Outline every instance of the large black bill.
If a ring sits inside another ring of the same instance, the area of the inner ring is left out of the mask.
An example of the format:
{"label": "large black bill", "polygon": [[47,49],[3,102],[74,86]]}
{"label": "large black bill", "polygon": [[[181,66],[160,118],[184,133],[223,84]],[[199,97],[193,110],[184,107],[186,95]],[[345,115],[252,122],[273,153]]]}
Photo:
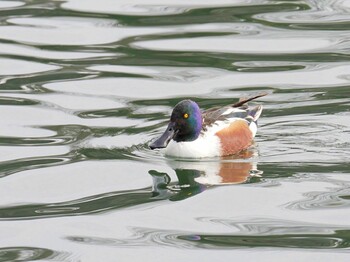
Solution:
{"label": "large black bill", "polygon": [[172,122],[170,122],[167,128],[163,134],[156,140],[149,145],[149,146],[152,150],[158,148],[165,148],[173,137],[174,137],[175,133],[174,125],[176,125]]}

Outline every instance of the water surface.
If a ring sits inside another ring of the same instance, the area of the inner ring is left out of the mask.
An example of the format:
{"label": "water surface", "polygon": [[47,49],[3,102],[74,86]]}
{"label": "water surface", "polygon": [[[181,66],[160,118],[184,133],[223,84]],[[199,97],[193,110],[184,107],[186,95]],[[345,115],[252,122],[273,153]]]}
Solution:
{"label": "water surface", "polygon": [[[228,1],[157,1],[68,0],[64,1],[0,1],[0,222],[1,238],[0,261],[162,261],[196,260],[207,261],[247,260],[320,261],[347,261],[350,244],[350,120],[350,1]],[[232,103],[241,98],[262,92],[270,93],[255,102],[265,106],[255,143],[248,151],[223,159],[185,160],[166,158],[161,152],[148,150],[147,144],[162,132],[173,106],[184,98],[194,99],[203,109]]]}

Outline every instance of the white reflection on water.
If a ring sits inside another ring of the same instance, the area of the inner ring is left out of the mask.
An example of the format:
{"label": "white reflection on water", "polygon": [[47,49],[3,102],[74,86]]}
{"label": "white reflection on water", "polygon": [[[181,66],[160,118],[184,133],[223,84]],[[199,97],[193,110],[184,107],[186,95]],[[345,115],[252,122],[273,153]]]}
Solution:
{"label": "white reflection on water", "polygon": [[68,153],[71,149],[67,146],[57,146],[53,148],[48,146],[37,147],[33,146],[22,146],[15,147],[5,146],[1,146],[1,151],[2,155],[0,155],[0,161],[6,161],[26,158],[35,157],[41,157],[53,155],[59,155]]}
{"label": "white reflection on water", "polygon": [[17,7],[20,6],[24,5],[24,2],[16,1],[0,1],[0,8],[6,9],[7,8]]}
{"label": "white reflection on water", "polygon": [[39,108],[35,107],[21,108],[8,106],[2,110],[1,109],[0,116],[2,120],[0,125],[4,126],[4,130],[9,129],[10,133],[10,129],[16,126],[34,126],[57,125],[70,125],[113,126],[113,122],[114,122],[114,126],[123,127],[128,126],[132,126],[140,122],[132,119],[122,118],[118,118],[118,121],[109,121],[111,119],[102,118],[84,119],[74,115],[68,114],[64,112],[57,110],[49,110],[46,108]]}
{"label": "white reflection on water", "polygon": [[48,18],[15,18],[7,20],[15,25],[9,26],[0,26],[0,38],[3,39],[34,44],[41,45],[74,45],[79,46],[105,44],[121,40],[127,37],[161,33],[168,30],[156,27],[152,28],[134,28],[116,27],[113,21],[100,19],[102,20],[87,18],[72,18],[66,17],[60,18],[50,17]]}
{"label": "white reflection on water", "polygon": [[68,110],[90,110],[107,109],[111,108],[115,109],[120,107],[125,106],[122,102],[115,100],[109,99],[106,97],[95,97],[81,96],[76,96],[70,93],[59,93],[37,94],[33,94],[27,93],[29,94],[6,94],[7,98],[8,97],[18,98],[17,97],[29,99],[33,101],[39,102],[48,107],[51,107],[57,109],[61,109],[64,111],[71,112]]}
{"label": "white reflection on water", "polygon": [[[287,72],[278,72],[244,73],[215,70],[205,68],[201,69],[191,69],[187,71],[187,78],[182,76],[183,70],[175,70],[172,74],[180,74],[174,81],[168,81],[164,79],[147,79],[127,77],[111,78],[101,78],[45,84],[44,87],[54,91],[67,92],[71,92],[83,94],[120,97],[124,98],[155,99],[180,96],[201,95],[207,94],[216,89],[234,88],[236,89],[245,87],[278,86],[279,89],[290,88],[301,89],[307,86],[315,87],[346,84],[350,81],[347,78],[349,74],[350,66],[346,63],[335,63],[326,65],[321,68],[312,68],[308,71],[304,70],[298,70]],[[189,77],[190,81],[186,82],[178,82],[176,79],[186,79]],[[143,71],[144,74],[149,74],[149,71]],[[133,93],[129,92],[132,87]],[[131,66],[129,70],[133,70]],[[210,76],[209,80],[206,76]]]}
{"label": "white reflection on water", "polygon": [[290,12],[267,13],[263,14],[258,14],[253,17],[271,22],[279,22],[291,24],[292,28],[297,26],[293,26],[293,24],[298,24],[302,23],[318,25],[334,23],[341,23],[350,20],[349,14],[350,6],[350,0],[328,0],[320,1],[314,0],[310,0],[306,2],[311,6],[310,10]]}
{"label": "white reflection on water", "polygon": [[302,38],[290,38],[285,39],[277,38],[273,39],[272,37],[265,39],[253,37],[249,39],[222,37],[200,37],[198,38],[163,40],[159,40],[139,42],[132,44],[136,47],[157,50],[189,51],[214,52],[227,52],[271,53],[271,54],[278,53],[287,53],[306,52],[311,50],[315,52],[326,47],[330,48],[334,42],[327,39],[319,39],[302,37]]}
{"label": "white reflection on water", "polygon": [[130,0],[126,2],[125,1],[105,0],[100,0],[98,6],[94,0],[85,0],[82,7],[80,0],[69,0],[62,4],[62,8],[73,10],[89,12],[106,13],[110,14],[137,15],[143,15],[147,16],[162,15],[176,14],[184,12],[190,9],[201,7],[226,6],[245,4],[249,3],[249,1],[241,0],[219,0],[214,3],[209,0],[203,0],[199,2],[195,0],[177,1],[176,2],[169,0],[154,0],[146,2],[142,0]]}
{"label": "white reflection on water", "polygon": [[[92,161],[84,163],[75,163],[69,165],[24,171],[17,175],[4,178],[0,184],[0,189],[4,192],[7,188],[11,188],[11,191],[1,197],[0,202],[0,206],[23,203],[50,203],[68,201],[99,194],[106,192],[119,191],[142,188],[149,186],[151,181],[151,176],[140,176],[140,172],[147,174],[148,169],[152,168],[152,165],[146,164],[121,162],[109,161]],[[125,181],[132,181],[132,183],[125,183]],[[98,176],[95,175],[98,171]]]}
{"label": "white reflection on water", "polygon": [[75,52],[55,51],[41,50],[43,49],[35,48],[30,46],[22,45],[10,44],[6,44],[0,43],[0,54],[11,55],[17,55],[40,58],[57,59],[77,59],[92,58],[110,56],[117,56],[116,54],[108,53],[101,53]]}
{"label": "white reflection on water", "polygon": [[59,66],[50,65],[29,61],[18,60],[5,58],[0,58],[0,76],[9,75],[20,75],[31,74],[40,72],[44,72],[54,70],[56,70],[60,68]]}

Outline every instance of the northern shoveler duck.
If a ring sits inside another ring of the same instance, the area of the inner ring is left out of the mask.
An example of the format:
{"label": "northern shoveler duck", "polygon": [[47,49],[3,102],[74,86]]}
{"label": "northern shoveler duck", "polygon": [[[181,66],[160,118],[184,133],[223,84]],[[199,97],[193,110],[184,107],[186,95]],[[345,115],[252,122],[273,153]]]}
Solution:
{"label": "northern shoveler duck", "polygon": [[184,100],[178,103],[173,110],[171,116],[168,126],[164,133],[156,140],[149,145],[150,149],[165,148],[165,155],[183,158],[200,158],[221,156],[234,155],[248,148],[252,143],[257,131],[257,121],[262,111],[262,104],[252,108],[248,107],[247,102],[266,95],[266,92],[253,97],[241,99],[236,103],[232,105],[220,108],[214,108],[201,112],[198,104],[190,100]]}

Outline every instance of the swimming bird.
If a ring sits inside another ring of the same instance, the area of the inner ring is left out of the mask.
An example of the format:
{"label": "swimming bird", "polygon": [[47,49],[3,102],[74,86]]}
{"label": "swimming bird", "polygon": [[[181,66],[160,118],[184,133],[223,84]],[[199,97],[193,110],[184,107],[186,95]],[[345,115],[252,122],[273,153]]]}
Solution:
{"label": "swimming bird", "polygon": [[258,105],[253,108],[248,107],[247,102],[266,95],[268,93],[263,93],[253,97],[240,99],[237,103],[228,106],[212,108],[202,112],[197,103],[191,100],[183,100],[176,105],[172,112],[169,123],[164,133],[157,139],[148,146],[152,149],[161,148],[165,148],[165,155],[183,158],[199,158],[223,156],[234,155],[250,147],[257,132],[257,121],[261,114],[262,110],[262,105]]}

